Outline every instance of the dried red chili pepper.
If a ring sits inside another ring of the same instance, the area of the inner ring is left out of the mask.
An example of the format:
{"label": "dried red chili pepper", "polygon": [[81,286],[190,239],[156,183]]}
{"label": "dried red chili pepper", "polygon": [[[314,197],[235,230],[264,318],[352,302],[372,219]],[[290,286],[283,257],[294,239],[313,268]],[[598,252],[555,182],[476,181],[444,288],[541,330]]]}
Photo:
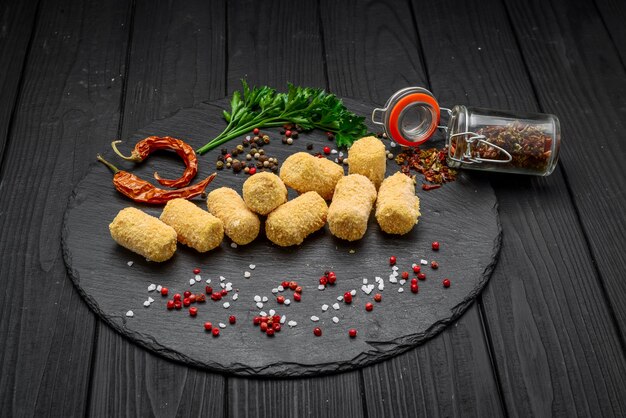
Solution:
{"label": "dried red chili pepper", "polygon": [[175,190],[166,190],[160,189],[136,176],[126,171],[120,170],[98,154],[96,158],[114,172],[113,183],[118,191],[136,202],[152,204],[163,204],[170,200],[177,198],[189,199],[203,193],[207,186],[215,178],[216,174],[215,172],[208,177],[195,185]]}
{"label": "dried red chili pepper", "polygon": [[198,167],[198,162],[195,152],[192,147],[181,140],[170,137],[162,137],[150,136],[137,143],[129,157],[125,156],[118,150],[117,145],[123,141],[113,141],[111,145],[116,154],[127,161],[141,162],[156,150],[167,149],[175,151],[184,161],[186,168],[182,176],[178,179],[173,180],[161,178],[156,171],[154,174],[155,179],[163,186],[175,188],[186,186],[194,178],[197,173]]}
{"label": "dried red chili pepper", "polygon": [[426,191],[427,191],[440,188],[441,186],[441,184],[432,184],[434,185],[426,184],[422,184],[422,189]]}

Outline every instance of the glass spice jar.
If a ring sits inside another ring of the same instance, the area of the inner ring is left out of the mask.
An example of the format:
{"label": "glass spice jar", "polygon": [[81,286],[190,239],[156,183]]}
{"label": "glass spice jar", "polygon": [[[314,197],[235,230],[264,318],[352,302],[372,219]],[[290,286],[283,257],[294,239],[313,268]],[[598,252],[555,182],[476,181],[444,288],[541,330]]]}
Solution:
{"label": "glass spice jar", "polygon": [[[418,87],[409,87],[401,90],[392,95],[384,108],[372,110],[372,122],[383,126],[388,137],[403,146],[417,146],[428,140],[438,129],[444,132],[446,141],[448,167],[545,176],[553,172],[557,164],[561,137],[560,126],[557,117],[549,114],[514,112],[457,105],[450,109],[440,107],[434,96],[428,90]],[[447,125],[440,125],[441,111],[445,112],[449,118]]]}

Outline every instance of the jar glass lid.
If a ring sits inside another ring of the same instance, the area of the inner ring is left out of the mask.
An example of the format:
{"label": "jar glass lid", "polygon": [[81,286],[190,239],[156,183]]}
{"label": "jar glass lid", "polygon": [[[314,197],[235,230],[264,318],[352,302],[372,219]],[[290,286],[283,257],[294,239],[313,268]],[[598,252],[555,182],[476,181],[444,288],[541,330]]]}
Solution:
{"label": "jar glass lid", "polygon": [[384,108],[375,108],[372,113],[372,122],[383,126],[388,137],[401,145],[410,146],[417,146],[428,140],[437,129],[440,117],[440,108],[438,103],[431,92],[424,88],[418,87],[410,87],[398,91],[389,98]]}

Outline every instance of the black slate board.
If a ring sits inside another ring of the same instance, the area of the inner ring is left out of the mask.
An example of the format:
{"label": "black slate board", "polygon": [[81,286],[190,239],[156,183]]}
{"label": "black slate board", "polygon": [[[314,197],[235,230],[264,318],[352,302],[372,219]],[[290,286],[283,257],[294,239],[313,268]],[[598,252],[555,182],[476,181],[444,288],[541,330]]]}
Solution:
{"label": "black slate board", "polygon": [[[299,376],[341,371],[363,366],[400,353],[430,338],[462,314],[486,283],[495,265],[501,241],[501,232],[494,193],[487,181],[470,173],[460,173],[458,180],[437,190],[425,192],[418,188],[422,215],[420,222],[409,234],[401,237],[389,236],[381,232],[372,215],[366,236],[360,242],[350,243],[335,239],[326,228],[314,234],[298,247],[280,248],[273,245],[262,234],[250,245],[232,249],[227,237],[218,249],[206,254],[200,254],[180,244],[174,257],[166,263],[153,263],[119,246],[110,238],[107,226],[121,208],[132,205],[158,217],[161,207],[139,205],[120,195],[111,184],[111,174],[102,164],[95,164],[73,193],[65,216],[63,231],[64,258],[70,277],[90,307],[113,328],[137,343],[168,358],[212,370],[243,375]],[[122,147],[127,150],[137,141],[149,135],[169,135],[183,139],[197,148],[219,133],[224,126],[220,110],[228,105],[226,99],[181,111],[169,118],[154,122],[126,140]],[[188,289],[195,293],[203,292],[206,278],[218,289],[221,275],[239,291],[238,301],[231,300],[232,293],[221,301],[198,304],[199,314],[194,319],[185,311],[166,311],[165,304],[168,299],[146,289],[152,283],[169,287],[170,296]],[[165,178],[176,178],[182,171],[182,164],[168,153],[157,153],[140,165],[127,164],[108,151],[104,156],[121,168],[130,170],[148,180],[156,169]],[[252,319],[259,311],[253,299],[255,295],[269,297],[262,310],[274,310],[299,324],[293,328],[286,326],[273,338],[267,337],[252,325]],[[411,271],[411,265],[423,259],[439,261],[439,270],[421,266],[428,278],[420,283],[419,294],[411,294],[408,281],[403,287],[389,282],[391,255],[397,256],[399,271]],[[318,131],[302,135],[290,146],[280,143],[277,130],[267,130],[274,141],[265,147],[267,155],[279,157],[281,163],[291,153],[306,150],[306,144],[312,143],[318,152],[331,143]],[[302,302],[294,302],[291,291],[282,294],[293,301],[290,306],[277,305],[272,291],[283,280],[295,280],[304,287]],[[361,289],[363,278],[374,284],[376,275],[384,279],[383,300],[369,313],[363,307],[378,289],[368,296]],[[240,192],[247,175],[223,170],[209,187],[208,191],[221,186],[233,187]],[[213,172],[218,149],[200,157],[199,179]],[[318,280],[325,270],[336,271],[337,285],[318,291]],[[202,329],[205,321],[228,324],[216,339]],[[373,107],[346,98],[345,104],[356,113],[367,115]],[[351,289],[358,291],[351,306],[338,301],[336,297]],[[201,269],[202,281],[189,286],[196,266]],[[355,340],[348,337],[348,328],[356,328],[359,333]],[[444,277],[451,278],[452,286],[446,290],[441,284]],[[312,331],[317,325],[323,329],[323,337],[315,337]],[[397,164],[388,161],[388,175],[398,170]],[[441,251],[431,251],[431,241],[441,242]],[[156,300],[149,308],[142,306],[149,296]],[[229,314],[238,317],[235,326],[228,323]],[[206,209],[204,200],[198,198],[195,203]],[[221,306],[226,300],[232,304],[228,310]],[[134,318],[125,317],[127,310],[134,311]],[[241,142],[233,141],[227,144],[231,149]],[[320,308],[324,303],[330,306],[326,313]],[[321,320],[315,323],[310,320],[313,314]],[[336,325],[331,319],[334,315],[341,320]],[[252,272],[249,279],[244,278],[244,271]],[[337,302],[341,305],[338,311],[331,306]]]}

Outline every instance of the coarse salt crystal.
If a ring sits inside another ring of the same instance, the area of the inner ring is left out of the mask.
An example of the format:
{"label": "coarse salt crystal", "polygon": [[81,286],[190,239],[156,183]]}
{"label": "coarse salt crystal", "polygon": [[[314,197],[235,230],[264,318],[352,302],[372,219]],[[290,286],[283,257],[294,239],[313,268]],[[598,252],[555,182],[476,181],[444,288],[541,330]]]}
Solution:
{"label": "coarse salt crystal", "polygon": [[270,309],[269,311],[269,315],[272,316],[273,316],[277,313],[276,312],[274,309]]}
{"label": "coarse salt crystal", "polygon": [[392,283],[397,283],[398,281],[396,277],[390,277],[389,281]]}
{"label": "coarse salt crystal", "polygon": [[355,296],[357,292],[356,291],[355,289],[354,289],[350,291],[350,294],[353,296]]}
{"label": "coarse salt crystal", "polygon": [[284,291],[284,287],[281,285],[277,287],[277,288],[279,292],[283,292]]}
{"label": "coarse salt crystal", "polygon": [[378,290],[382,291],[384,288],[384,283],[380,283],[378,287]]}
{"label": "coarse salt crystal", "polygon": [[196,282],[200,282],[202,278],[201,277],[200,275],[195,275],[195,277],[194,277]]}
{"label": "coarse salt crystal", "polygon": [[219,327],[223,329],[224,328],[227,326],[223,323],[219,323]]}
{"label": "coarse salt crystal", "polygon": [[264,296],[262,298],[262,302],[264,303],[268,302],[268,297]]}
{"label": "coarse salt crystal", "polygon": [[315,316],[311,316],[311,321],[315,322],[319,321],[319,317]]}
{"label": "coarse salt crystal", "polygon": [[319,286],[318,284],[318,290],[322,291],[325,290],[325,286],[320,284]]}
{"label": "coarse salt crystal", "polygon": [[255,264],[250,264],[249,267],[251,270],[254,270],[256,266]]}
{"label": "coarse salt crystal", "polygon": [[153,303],[154,301],[154,299],[150,297],[149,296],[148,301],[149,303]]}
{"label": "coarse salt crystal", "polygon": [[231,248],[237,248],[237,244],[234,242],[233,242],[230,244]]}
{"label": "coarse salt crystal", "polygon": [[365,284],[361,286],[361,290],[366,293],[367,293],[368,288],[367,285],[366,286]]}
{"label": "coarse salt crystal", "polygon": [[150,302],[146,300],[146,301],[143,302],[143,306],[145,307],[149,307],[150,306]]}
{"label": "coarse salt crystal", "polygon": [[338,163],[338,158],[335,158],[334,161],[336,163]]}
{"label": "coarse salt crystal", "polygon": [[131,310],[130,310],[126,312],[126,316],[128,317],[132,317],[134,316],[134,312]]}
{"label": "coarse salt crystal", "polygon": [[285,323],[286,319],[286,315],[282,315],[281,320],[280,318],[280,323],[283,324]]}
{"label": "coarse salt crystal", "polygon": [[364,285],[368,283],[368,279],[367,278],[363,278],[362,282]]}
{"label": "coarse salt crystal", "polygon": [[404,292],[404,288],[400,287],[399,289],[398,287],[398,292],[400,293]]}
{"label": "coarse salt crystal", "polygon": [[220,286],[223,290],[226,286],[226,284],[224,283],[220,283]]}
{"label": "coarse salt crystal", "polygon": [[407,281],[403,279],[402,278],[399,282],[400,285],[404,285],[406,282]]}
{"label": "coarse salt crystal", "polygon": [[400,274],[396,271],[395,271],[391,274],[395,277],[396,277]]}
{"label": "coarse salt crystal", "polygon": [[327,304],[323,304],[321,308],[323,312],[327,311],[329,306]]}
{"label": "coarse salt crystal", "polygon": [[226,290],[230,292],[232,289],[232,284],[233,283],[229,282],[227,283],[226,284]]}
{"label": "coarse salt crystal", "polygon": [[232,296],[232,300],[234,301],[238,299],[238,293],[236,293]]}
{"label": "coarse salt crystal", "polygon": [[343,301],[343,295],[342,297],[341,295],[337,297],[338,302],[339,301]]}
{"label": "coarse salt crystal", "polygon": [[375,276],[375,281],[378,283],[383,282],[383,279],[382,278],[377,276],[376,278]]}
{"label": "coarse salt crystal", "polygon": [[219,278],[221,282],[225,281],[227,279],[223,276],[220,276]]}
{"label": "coarse salt crystal", "polygon": [[421,259],[420,262],[422,265],[427,265],[428,263],[428,261],[423,259]]}
{"label": "coarse salt crystal", "polygon": [[209,284],[211,283],[211,279],[210,278],[205,281],[208,285]]}
{"label": "coarse salt crystal", "polygon": [[150,292],[155,290],[156,289],[156,285],[154,284],[150,284],[148,287],[148,291]]}
{"label": "coarse salt crystal", "polygon": [[194,279],[190,279],[189,283],[192,287],[195,283],[195,280]]}
{"label": "coarse salt crystal", "polygon": [[331,306],[336,310],[339,310],[340,308],[340,307],[339,303],[335,303]]}
{"label": "coarse salt crystal", "polygon": [[331,152],[331,154],[336,154],[339,152],[335,149],[332,149]]}
{"label": "coarse salt crystal", "polygon": [[279,292],[278,288],[273,288],[271,292],[274,294],[277,294]]}
{"label": "coarse salt crystal", "polygon": [[225,302],[223,305],[224,308],[227,309],[230,307],[230,303],[229,302]]}
{"label": "coarse salt crystal", "polygon": [[259,314],[259,316],[267,316],[267,313],[263,311],[260,311]]}
{"label": "coarse salt crystal", "polygon": [[162,286],[160,285],[159,284],[156,288],[156,291],[160,292],[162,290]]}
{"label": "coarse salt crystal", "polygon": [[296,326],[297,324],[297,322],[292,320],[291,320],[288,322],[288,326],[292,327],[292,328]]}
{"label": "coarse salt crystal", "polygon": [[397,266],[393,266],[392,269],[394,271],[396,271],[400,268]]}
{"label": "coarse salt crystal", "polygon": [[133,261],[128,261],[127,264],[130,268],[134,263]]}
{"label": "coarse salt crystal", "polygon": [[335,316],[335,317],[332,318],[332,320],[334,323],[338,323],[339,322],[339,318]]}
{"label": "coarse salt crystal", "polygon": [[285,299],[283,303],[285,305],[290,305],[291,302],[290,299]]}
{"label": "coarse salt crystal", "polygon": [[391,141],[390,144],[390,145],[393,149],[394,146],[395,148],[397,144],[395,142]]}
{"label": "coarse salt crystal", "polygon": [[256,304],[257,308],[261,309],[264,306],[262,302],[257,302]]}
{"label": "coarse salt crystal", "polygon": [[257,302],[261,302],[261,297],[259,295],[255,295],[254,297],[254,301]]}
{"label": "coarse salt crystal", "polygon": [[251,275],[251,273],[247,271],[245,272],[244,273],[244,278],[249,278]]}

